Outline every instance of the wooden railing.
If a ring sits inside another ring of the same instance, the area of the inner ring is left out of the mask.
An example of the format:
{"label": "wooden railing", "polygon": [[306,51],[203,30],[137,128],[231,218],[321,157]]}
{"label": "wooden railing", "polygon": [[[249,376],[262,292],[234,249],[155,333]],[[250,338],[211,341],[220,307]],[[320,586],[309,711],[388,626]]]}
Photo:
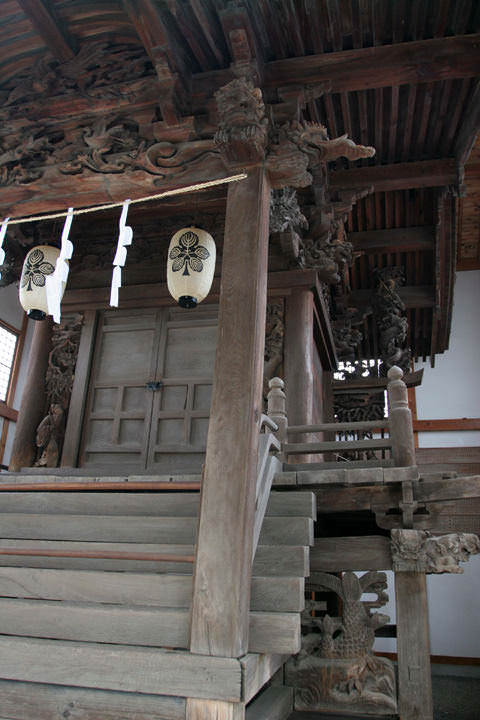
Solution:
{"label": "wooden railing", "polygon": [[[276,377],[270,381],[272,400],[272,411],[268,415],[280,425],[276,436],[281,442],[281,459],[287,459],[289,455],[315,455],[327,453],[334,453],[337,460],[343,460],[356,464],[369,463],[369,459],[355,460],[344,456],[348,453],[373,453],[379,450],[382,455],[381,461],[385,459],[385,452],[389,453],[396,467],[415,466],[415,454],[411,413],[408,406],[407,388],[403,380],[403,372],[399,367],[389,369],[387,391],[388,395],[389,415],[385,420],[341,423],[321,423],[306,425],[289,426],[286,411],[286,397],[283,391],[283,381]],[[353,436],[354,439],[339,439],[326,441],[290,442],[291,436],[324,433],[335,433],[341,436]],[[377,438],[364,436],[378,434]]]}
{"label": "wooden railing", "polygon": [[280,441],[276,438],[274,433],[278,432],[279,426],[267,415],[262,415],[261,422],[261,431],[259,441],[257,467],[257,481],[256,486],[254,530],[252,554],[252,562],[255,555],[263,521],[267,506],[273,479],[277,473],[281,471],[281,463],[279,459],[272,454],[272,450],[279,452],[281,448]]}

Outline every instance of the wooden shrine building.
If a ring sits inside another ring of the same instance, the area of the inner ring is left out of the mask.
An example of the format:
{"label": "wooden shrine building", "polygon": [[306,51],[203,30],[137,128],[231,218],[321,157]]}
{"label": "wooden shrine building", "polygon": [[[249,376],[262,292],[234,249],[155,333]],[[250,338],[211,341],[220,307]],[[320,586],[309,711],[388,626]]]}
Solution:
{"label": "wooden shrine building", "polygon": [[[480,497],[480,475],[454,476],[417,467],[407,389],[422,383],[412,361],[436,357],[449,347],[456,261],[478,268],[479,236],[465,232],[457,246],[458,216],[467,229],[476,207],[465,197],[465,169],[479,128],[480,2],[467,0],[0,0],[0,216],[8,219],[1,284],[18,283],[26,252],[42,244],[60,247],[65,212],[132,201],[126,222],[132,227],[117,308],[108,305],[121,206],[74,215],[69,237],[74,247],[59,322],[36,321],[18,419],[4,402],[0,412],[17,426],[8,470],[0,475],[0,720],[241,720],[300,718],[303,712],[432,720],[426,573],[457,572],[459,562],[480,551],[479,537],[455,522],[454,503]],[[217,257],[211,294],[195,309],[179,308],[167,290],[167,251],[173,233],[187,226],[205,229],[216,241]],[[385,570],[394,569],[396,582],[398,667],[372,653],[375,633],[389,618],[372,610],[385,604]],[[33,285],[46,283],[41,255],[28,269]],[[342,381],[333,377],[340,362],[346,364]],[[377,601],[361,601],[363,592],[376,594]],[[385,419],[384,394],[388,388],[389,410]]]}

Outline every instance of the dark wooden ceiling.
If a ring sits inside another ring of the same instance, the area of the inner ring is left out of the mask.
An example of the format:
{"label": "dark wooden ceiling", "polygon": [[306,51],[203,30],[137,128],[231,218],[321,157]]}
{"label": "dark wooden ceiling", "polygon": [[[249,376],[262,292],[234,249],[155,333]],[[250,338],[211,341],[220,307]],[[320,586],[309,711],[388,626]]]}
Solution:
{"label": "dark wooden ceiling", "polygon": [[[404,269],[405,285],[402,291],[409,322],[409,339],[415,356],[432,357],[448,348],[456,250],[456,196],[463,191],[462,174],[478,129],[480,110],[478,71],[480,64],[480,1],[474,0],[171,0],[0,0],[0,141],[4,153],[11,150],[8,138],[41,126],[70,138],[77,124],[134,115],[139,127],[159,140],[211,140],[217,121],[213,92],[233,78],[232,63],[238,62],[233,33],[240,28],[246,33],[266,102],[274,118],[285,119],[295,98],[301,118],[326,125],[330,138],[346,133],[358,143],[376,147],[376,157],[351,162],[343,159],[330,164],[330,190],[365,187],[374,190],[355,204],[345,227],[356,252],[353,264],[343,278],[343,292],[351,293],[349,304],[367,305],[375,268],[396,264]],[[68,205],[75,188],[76,205],[151,193],[160,181],[129,172],[108,176],[84,172],[81,187],[74,177],[3,183],[0,212],[18,216]],[[375,356],[377,340],[374,321],[369,314],[363,321],[364,339],[358,348],[358,357]],[[40,92],[42,71],[59,65],[67,79],[60,92],[54,83]],[[101,68],[107,54],[110,64],[102,77]],[[476,213],[465,200],[461,209]],[[132,68],[131,74],[124,65],[127,55]]]}

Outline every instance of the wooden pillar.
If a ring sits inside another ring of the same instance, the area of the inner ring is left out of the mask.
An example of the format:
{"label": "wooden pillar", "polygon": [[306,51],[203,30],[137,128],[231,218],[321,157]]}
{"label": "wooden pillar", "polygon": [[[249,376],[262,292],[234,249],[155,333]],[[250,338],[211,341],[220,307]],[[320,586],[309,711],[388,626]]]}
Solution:
{"label": "wooden pillar", "polygon": [[[293,290],[291,295],[286,298],[286,321],[284,354],[285,362],[285,381],[287,401],[287,414],[290,425],[303,425],[312,423],[313,415],[313,293],[309,290]],[[296,437],[295,442],[302,442]]]}
{"label": "wooden pillar", "polygon": [[258,438],[262,404],[263,358],[265,337],[269,204],[269,183],[263,167],[250,168],[247,180],[230,185],[228,192],[219,309],[218,336],[215,365],[213,391],[202,492],[191,630],[191,652],[235,658],[245,654],[248,648],[248,631]]}
{"label": "wooden pillar", "polygon": [[433,713],[428,616],[428,608],[425,572],[395,572],[395,578],[397,641],[399,697],[399,710],[400,720],[433,720]]}
{"label": "wooden pillar", "polygon": [[[287,413],[289,425],[300,425],[313,424],[313,399],[314,393],[313,370],[313,293],[309,290],[293,290],[291,295],[286,298],[286,308],[284,358],[285,370],[285,387],[287,399]],[[287,460],[293,463],[297,462],[302,463],[313,461],[318,458],[311,455],[290,455]],[[310,442],[319,438],[308,435],[295,435],[295,442]]]}
{"label": "wooden pillar", "polygon": [[18,471],[23,467],[28,467],[32,465],[35,458],[36,448],[36,430],[45,413],[45,377],[48,364],[48,358],[51,347],[51,335],[52,327],[50,317],[44,320],[36,322],[33,335],[29,358],[26,381],[24,386],[10,461],[9,470],[13,472]]}

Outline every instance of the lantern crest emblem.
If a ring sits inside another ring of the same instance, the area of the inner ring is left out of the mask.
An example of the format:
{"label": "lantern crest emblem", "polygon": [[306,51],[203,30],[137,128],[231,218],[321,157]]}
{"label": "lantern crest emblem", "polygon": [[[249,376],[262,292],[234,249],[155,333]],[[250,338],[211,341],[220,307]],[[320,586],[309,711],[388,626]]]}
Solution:
{"label": "lantern crest emblem", "polygon": [[45,277],[53,273],[55,268],[51,263],[45,260],[45,256],[41,249],[36,248],[27,257],[23,271],[21,282],[21,287],[26,289],[26,291],[32,291],[32,284],[38,287],[45,287]]}
{"label": "lantern crest emblem", "polygon": [[190,276],[189,268],[197,273],[203,270],[203,261],[210,257],[210,253],[205,246],[199,244],[200,241],[198,235],[194,232],[189,230],[180,236],[178,243],[180,244],[174,246],[170,251],[169,256],[172,261],[172,271],[177,272],[184,268],[183,275]]}

